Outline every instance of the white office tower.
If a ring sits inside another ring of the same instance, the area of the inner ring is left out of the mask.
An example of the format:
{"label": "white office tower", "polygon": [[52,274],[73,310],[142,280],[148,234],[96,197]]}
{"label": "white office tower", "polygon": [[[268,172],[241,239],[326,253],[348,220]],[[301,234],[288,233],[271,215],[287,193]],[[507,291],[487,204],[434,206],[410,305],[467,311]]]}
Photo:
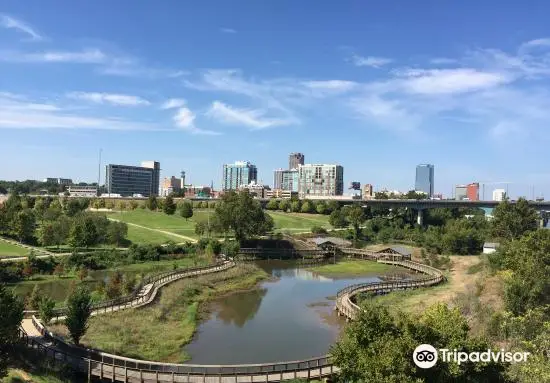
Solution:
{"label": "white office tower", "polygon": [[493,192],[492,196],[492,200],[495,201],[503,201],[506,197],[506,191],[503,189],[495,189]]}

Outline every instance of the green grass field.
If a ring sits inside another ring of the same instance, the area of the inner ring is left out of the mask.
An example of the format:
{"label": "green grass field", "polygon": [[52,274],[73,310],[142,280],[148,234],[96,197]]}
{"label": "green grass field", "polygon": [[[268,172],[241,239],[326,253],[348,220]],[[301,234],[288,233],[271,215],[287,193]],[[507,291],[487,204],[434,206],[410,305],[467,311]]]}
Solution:
{"label": "green grass field", "polygon": [[385,264],[372,261],[356,260],[352,260],[350,261],[342,261],[335,264],[331,264],[313,267],[308,270],[310,270],[317,273],[329,276],[357,276],[372,273],[380,273],[397,270],[395,267]]}
{"label": "green grass field", "polygon": [[25,248],[2,241],[0,241],[0,258],[9,257],[16,257],[27,256],[29,252],[29,250]]}
{"label": "green grass field", "polygon": [[[196,222],[207,222],[209,214],[213,214],[213,210],[195,210],[192,218],[186,220],[177,214],[171,216],[167,215],[162,212],[152,212],[148,210],[137,209],[139,210],[108,213],[108,217],[128,223],[143,226],[144,228],[129,225],[128,230],[128,239],[134,243],[142,243],[159,244],[171,241],[178,243],[185,242],[185,238],[180,237],[160,232],[161,231],[172,233],[194,239],[199,239],[194,231]],[[268,212],[274,218],[275,232],[309,232],[313,226],[320,226],[328,229],[330,226],[328,222],[328,216],[323,215],[296,213]],[[155,229],[149,230],[145,228]]]}

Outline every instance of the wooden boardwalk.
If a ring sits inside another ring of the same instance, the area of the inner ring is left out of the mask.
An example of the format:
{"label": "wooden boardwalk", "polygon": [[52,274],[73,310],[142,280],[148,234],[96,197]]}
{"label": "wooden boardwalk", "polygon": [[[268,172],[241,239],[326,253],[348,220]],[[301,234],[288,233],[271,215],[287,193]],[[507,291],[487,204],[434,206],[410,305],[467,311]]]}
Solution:
{"label": "wooden boardwalk", "polygon": [[[157,383],[166,382],[209,383],[273,382],[295,379],[322,379],[333,375],[340,370],[332,364],[330,354],[306,360],[259,364],[220,365],[175,364],[141,360],[114,355],[100,351],[82,348],[68,344],[62,339],[49,332],[31,312],[21,323],[20,336],[28,346],[48,356],[56,363],[67,365],[88,375],[89,381],[93,376],[114,382],[146,382]],[[377,260],[381,262],[388,263],[408,268],[427,274],[425,278],[408,281],[400,281],[360,284],[346,287],[337,294],[336,308],[338,312],[350,319],[355,318],[360,309],[353,301],[353,296],[364,291],[385,292],[401,289],[432,285],[441,282],[444,278],[440,271],[425,265],[409,261]],[[161,287],[175,280],[225,270],[235,265],[231,260],[213,266],[175,271],[161,274],[147,281],[131,296],[109,304],[94,308],[94,315],[142,306],[151,303]],[[63,314],[61,310],[57,320],[63,319]]]}

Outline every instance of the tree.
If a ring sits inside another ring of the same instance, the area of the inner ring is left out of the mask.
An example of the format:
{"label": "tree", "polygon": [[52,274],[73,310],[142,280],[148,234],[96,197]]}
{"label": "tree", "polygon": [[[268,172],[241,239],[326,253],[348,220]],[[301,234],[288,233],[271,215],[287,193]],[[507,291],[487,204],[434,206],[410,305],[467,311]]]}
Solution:
{"label": "tree", "polygon": [[171,196],[167,196],[164,201],[163,210],[165,214],[169,215],[173,215],[175,212],[177,208],[176,204],[175,204],[173,199]]}
{"label": "tree", "polygon": [[366,217],[362,207],[358,205],[354,205],[350,208],[346,210],[346,220],[352,225],[354,232],[354,239],[357,240],[361,232],[360,226],[365,223]]}
{"label": "tree", "polygon": [[110,276],[109,281],[106,287],[106,294],[109,299],[120,297],[122,292],[122,288],[123,276],[121,272],[120,271],[116,271]]}
{"label": "tree", "polygon": [[318,201],[315,205],[315,209],[318,214],[325,214],[328,210],[326,203],[323,201]]}
{"label": "tree", "polygon": [[129,203],[129,206],[131,210],[135,210],[138,206],[139,205],[137,201],[133,200],[132,199]]}
{"label": "tree", "polygon": [[51,298],[48,296],[44,296],[41,300],[39,306],[39,315],[44,325],[46,325],[50,322],[54,315],[54,313],[55,301]]}
{"label": "tree", "polygon": [[267,233],[273,229],[273,220],[262,208],[259,202],[255,200],[246,190],[238,193],[232,192],[225,193],[215,209],[214,218],[220,230],[226,234],[230,231],[233,231],[236,239],[239,243],[243,240],[252,236],[263,235]]}
{"label": "tree", "polygon": [[80,281],[81,281],[85,280],[88,276],[88,270],[85,266],[81,266],[78,272],[78,277]]}
{"label": "tree", "polygon": [[126,294],[131,294],[135,288],[136,284],[136,280],[135,275],[131,274],[126,274],[124,277],[124,283],[123,281],[124,286],[124,290]]}
{"label": "tree", "polygon": [[288,199],[284,199],[280,201],[278,205],[278,209],[284,211],[282,212],[287,212],[290,207],[290,202]]}
{"label": "tree", "polygon": [[201,237],[205,234],[207,228],[205,227],[207,226],[206,223],[202,222],[197,222],[195,225],[195,234],[196,234]]}
{"label": "tree", "polygon": [[270,199],[266,206],[267,209],[270,210],[277,210],[279,208],[279,204],[277,200],[275,199]]}
{"label": "tree", "polygon": [[537,212],[529,206],[527,201],[523,198],[519,198],[515,204],[512,204],[507,200],[502,201],[493,211],[492,227],[492,235],[497,238],[508,239],[517,239],[527,233],[537,229]]}
{"label": "tree", "polygon": [[61,277],[64,273],[64,267],[62,263],[60,263],[56,265],[54,270],[53,273],[59,277]]}
{"label": "tree", "polygon": [[34,271],[30,262],[29,263],[27,259],[27,262],[25,262],[22,272],[23,277],[28,278],[30,278],[34,273]]}
{"label": "tree", "polygon": [[329,214],[336,210],[338,210],[340,207],[339,202],[334,200],[329,200],[327,204],[327,213]]}
{"label": "tree", "polygon": [[128,231],[128,227],[126,223],[122,222],[110,222],[107,231],[108,243],[118,246],[119,248],[124,241],[127,235]]}
{"label": "tree", "polygon": [[185,201],[181,206],[180,211],[180,215],[187,220],[193,216],[193,208],[191,203],[187,201]]}
{"label": "tree", "polygon": [[77,345],[79,345],[80,340],[86,332],[88,328],[88,321],[91,315],[92,310],[90,293],[86,287],[79,285],[68,298],[67,312],[65,320],[66,325],[73,342]]}
{"label": "tree", "polygon": [[14,347],[19,340],[18,331],[20,325],[23,318],[24,303],[16,297],[14,293],[7,288],[4,284],[0,284],[0,370],[0,378],[6,375],[8,362],[15,353]]}
{"label": "tree", "polygon": [[445,381],[501,381],[502,365],[492,362],[458,364],[454,363],[438,363],[430,369],[417,368],[412,359],[414,349],[421,344],[429,344],[437,348],[459,349],[466,352],[485,351],[489,346],[486,342],[468,337],[468,326],[466,320],[457,309],[449,309],[445,304],[433,305],[418,320],[404,313],[399,313],[394,318],[385,307],[367,300],[358,318],[345,328],[344,335],[330,350],[334,362],[340,369],[339,376],[343,381],[354,382],[386,382],[390,383],[404,382],[411,383]]}
{"label": "tree", "polygon": [[309,213],[313,212],[314,207],[312,203],[311,202],[306,200],[306,201],[303,202],[301,207],[300,209],[302,213]]}
{"label": "tree", "polygon": [[520,315],[531,309],[541,306],[550,304],[550,230],[544,229],[539,229],[517,240],[502,244],[497,252],[490,254],[489,261],[493,268],[512,271],[510,277],[505,279],[505,290],[504,299],[507,309],[516,315]]}
{"label": "tree", "polygon": [[26,209],[17,213],[13,222],[13,230],[14,234],[20,242],[29,242],[33,240],[36,223],[35,218],[33,211],[29,209]]}
{"label": "tree", "polygon": [[158,202],[156,196],[152,195],[150,196],[149,196],[146,202],[146,206],[149,210],[153,211],[157,210],[158,206]]}
{"label": "tree", "polygon": [[38,219],[43,220],[44,216],[44,214],[48,208],[49,202],[48,204],[48,200],[44,198],[38,197],[35,202],[33,209]]}
{"label": "tree", "polygon": [[38,235],[39,233],[39,240],[43,247],[44,246],[52,246],[56,244],[56,239],[55,224],[50,222],[49,223],[43,224],[40,229]]}
{"label": "tree", "polygon": [[342,228],[347,227],[349,223],[348,222],[345,214],[342,210],[338,209],[339,210],[335,210],[330,214],[329,219],[329,223],[335,228]]}
{"label": "tree", "polygon": [[291,202],[290,207],[291,212],[300,212],[301,208],[301,204],[300,200],[295,200]]}
{"label": "tree", "polygon": [[40,305],[41,299],[42,301],[43,296],[38,285],[39,284],[35,284],[29,298],[29,305],[32,310],[38,310]]}

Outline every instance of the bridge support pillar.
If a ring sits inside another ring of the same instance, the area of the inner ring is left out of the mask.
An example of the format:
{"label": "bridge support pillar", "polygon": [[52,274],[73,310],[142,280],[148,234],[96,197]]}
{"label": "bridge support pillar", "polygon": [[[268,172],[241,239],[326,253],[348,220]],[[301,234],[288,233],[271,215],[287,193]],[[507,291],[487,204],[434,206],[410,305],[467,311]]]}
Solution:
{"label": "bridge support pillar", "polygon": [[418,209],[417,212],[417,223],[419,226],[423,226],[423,221],[424,209]]}

